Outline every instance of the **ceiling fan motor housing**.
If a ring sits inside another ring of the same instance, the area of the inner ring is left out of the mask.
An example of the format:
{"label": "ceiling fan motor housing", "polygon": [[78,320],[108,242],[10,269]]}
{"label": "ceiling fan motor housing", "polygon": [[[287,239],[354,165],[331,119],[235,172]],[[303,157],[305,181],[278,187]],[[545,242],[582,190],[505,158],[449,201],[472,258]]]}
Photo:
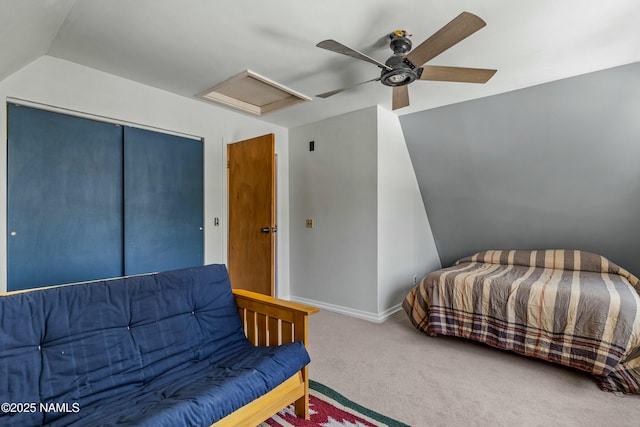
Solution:
{"label": "ceiling fan motor housing", "polygon": [[415,69],[404,61],[405,55],[411,50],[412,44],[410,39],[404,35],[397,35],[397,33],[390,33],[390,47],[395,53],[384,63],[392,70],[383,69],[381,75],[381,81],[384,85],[391,86],[403,86],[409,84],[420,77],[422,69]]}

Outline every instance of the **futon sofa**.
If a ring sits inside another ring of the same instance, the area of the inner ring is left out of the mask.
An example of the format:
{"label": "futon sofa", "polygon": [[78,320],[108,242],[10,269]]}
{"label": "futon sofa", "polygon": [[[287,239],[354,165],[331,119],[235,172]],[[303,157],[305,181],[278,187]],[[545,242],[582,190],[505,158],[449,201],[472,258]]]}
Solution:
{"label": "futon sofa", "polygon": [[310,360],[306,349],[307,317],[317,309],[231,288],[225,265],[209,265],[160,273],[0,295],[0,426],[7,426],[255,426],[293,402],[298,416],[308,417],[308,388],[307,365]]}

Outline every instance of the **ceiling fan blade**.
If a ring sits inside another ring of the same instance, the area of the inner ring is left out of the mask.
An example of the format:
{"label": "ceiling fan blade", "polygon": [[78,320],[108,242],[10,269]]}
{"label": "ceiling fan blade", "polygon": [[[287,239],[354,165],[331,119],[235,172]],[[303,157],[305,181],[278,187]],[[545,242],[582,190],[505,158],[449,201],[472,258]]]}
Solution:
{"label": "ceiling fan blade", "polygon": [[491,69],[467,68],[460,67],[440,66],[433,66],[425,65],[419,80],[440,81],[474,83],[485,83],[498,71]]}
{"label": "ceiling fan blade", "polygon": [[347,90],[349,90],[361,85],[367,83],[380,80],[380,77],[365,81],[349,87],[340,89],[334,90],[316,95],[316,97],[324,98],[328,98],[329,97]]}
{"label": "ceiling fan blade", "polygon": [[371,63],[383,69],[391,70],[391,68],[375,59],[355,50],[336,41],[331,39],[319,42],[316,46],[330,51],[338,53],[358,59]]}
{"label": "ceiling fan blade", "polygon": [[485,21],[477,16],[467,12],[463,12],[406,55],[405,60],[407,60],[417,67],[419,67],[464,39],[477,31],[486,25]]}
{"label": "ceiling fan blade", "polygon": [[393,87],[392,100],[392,110],[394,110],[409,106],[409,102],[408,85],[398,86]]}

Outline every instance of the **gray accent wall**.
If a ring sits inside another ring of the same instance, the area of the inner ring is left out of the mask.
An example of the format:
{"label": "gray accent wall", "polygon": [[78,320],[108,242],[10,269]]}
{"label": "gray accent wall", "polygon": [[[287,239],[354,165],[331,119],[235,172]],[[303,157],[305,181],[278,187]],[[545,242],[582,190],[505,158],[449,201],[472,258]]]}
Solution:
{"label": "gray accent wall", "polygon": [[449,266],[459,258],[485,249],[515,249],[574,248],[598,253],[640,276],[640,63],[627,65],[485,98],[406,115],[400,119],[443,267]]}

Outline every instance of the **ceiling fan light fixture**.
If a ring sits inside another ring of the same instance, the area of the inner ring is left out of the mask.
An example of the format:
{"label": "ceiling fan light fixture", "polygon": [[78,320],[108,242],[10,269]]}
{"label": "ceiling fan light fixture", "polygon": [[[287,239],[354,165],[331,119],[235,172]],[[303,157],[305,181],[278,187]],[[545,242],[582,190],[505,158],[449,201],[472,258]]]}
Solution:
{"label": "ceiling fan light fixture", "polygon": [[403,73],[399,74],[395,74],[389,77],[389,81],[392,83],[396,83],[398,84],[403,82],[408,79],[407,75]]}
{"label": "ceiling fan light fixture", "polygon": [[401,86],[409,84],[414,81],[419,77],[417,72],[408,68],[397,68],[390,71],[383,70],[381,77],[381,81],[384,85],[389,86]]}
{"label": "ceiling fan light fixture", "polygon": [[410,79],[410,78],[407,74],[403,73],[399,74],[395,74],[389,77],[389,82],[399,84],[404,82]]}

